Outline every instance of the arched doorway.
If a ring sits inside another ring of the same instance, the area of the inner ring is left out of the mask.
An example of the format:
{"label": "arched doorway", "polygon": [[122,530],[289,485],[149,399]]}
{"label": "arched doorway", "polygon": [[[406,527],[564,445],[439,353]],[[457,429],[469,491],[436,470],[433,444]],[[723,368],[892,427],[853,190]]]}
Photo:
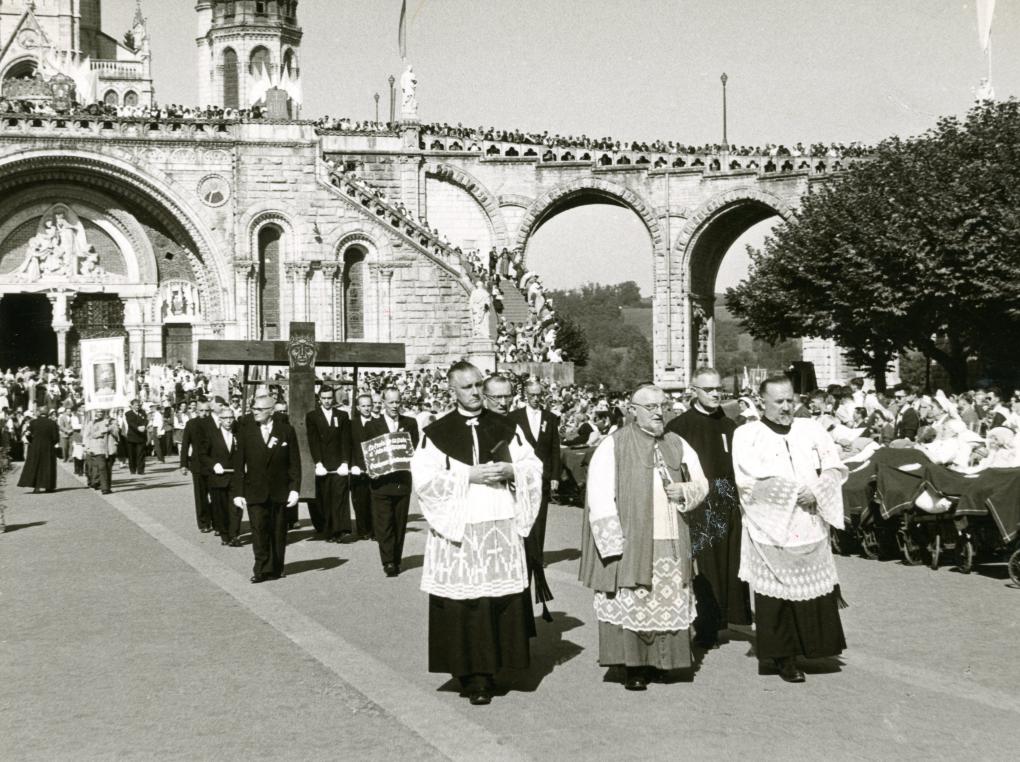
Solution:
{"label": "arched doorway", "polygon": [[53,313],[51,303],[45,294],[21,293],[7,293],[0,300],[0,368],[33,367],[58,363],[57,337],[52,327]]}
{"label": "arched doorway", "polygon": [[283,231],[278,226],[270,224],[262,227],[258,233],[258,324],[260,340],[274,340],[280,338],[280,275],[279,271],[281,260]]}

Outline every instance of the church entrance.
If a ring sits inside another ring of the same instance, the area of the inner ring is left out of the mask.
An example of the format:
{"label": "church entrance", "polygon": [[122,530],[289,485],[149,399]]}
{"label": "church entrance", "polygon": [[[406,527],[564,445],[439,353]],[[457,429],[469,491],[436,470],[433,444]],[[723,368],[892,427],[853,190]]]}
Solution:
{"label": "church entrance", "polygon": [[194,350],[192,326],[188,324],[164,324],[163,329],[163,355],[167,366],[174,366],[180,361],[186,369],[194,367]]}
{"label": "church entrance", "polygon": [[35,367],[45,364],[56,364],[58,359],[56,334],[52,327],[52,309],[50,301],[45,294],[5,294],[0,301],[0,368]]}

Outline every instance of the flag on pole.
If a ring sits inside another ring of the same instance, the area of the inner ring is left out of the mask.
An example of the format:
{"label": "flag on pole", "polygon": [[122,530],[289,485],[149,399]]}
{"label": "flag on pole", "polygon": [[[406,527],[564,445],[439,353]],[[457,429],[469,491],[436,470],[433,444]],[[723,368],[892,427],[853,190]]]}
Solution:
{"label": "flag on pole", "polygon": [[976,0],[977,22],[979,41],[982,51],[987,52],[989,47],[992,22],[994,13],[995,4],[995,0]]}
{"label": "flag on pole", "polygon": [[402,0],[398,34],[398,42],[400,55],[402,59],[406,59],[407,55],[406,24],[406,16],[407,4],[406,0]]}

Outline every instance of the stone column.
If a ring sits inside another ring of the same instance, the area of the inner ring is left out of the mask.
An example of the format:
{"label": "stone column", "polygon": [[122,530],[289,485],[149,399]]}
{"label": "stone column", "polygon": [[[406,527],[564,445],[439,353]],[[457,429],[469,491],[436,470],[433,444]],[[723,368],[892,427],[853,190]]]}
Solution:
{"label": "stone column", "polygon": [[394,273],[394,269],[390,268],[384,268],[379,271],[382,277],[383,289],[382,300],[380,306],[383,317],[383,326],[384,334],[380,337],[380,341],[388,342],[392,341],[392,282]]}
{"label": "stone column", "polygon": [[338,312],[337,285],[336,279],[341,270],[341,264],[337,262],[322,262],[321,267],[323,278],[323,306],[330,311],[330,341],[341,341],[340,322]]}
{"label": "stone column", "polygon": [[281,324],[285,325],[299,320],[301,312],[299,305],[299,285],[303,294],[303,286],[302,282],[308,267],[306,262],[285,262],[285,276],[289,284],[290,300],[290,313],[289,317],[285,318],[281,315]]}
{"label": "stone column", "polygon": [[235,296],[236,319],[241,333],[240,338],[244,340],[251,339],[255,334],[255,317],[258,307],[255,297],[253,283],[254,261],[249,259],[235,259],[233,263],[235,276],[234,292]]}
{"label": "stone column", "polygon": [[58,289],[47,294],[52,306],[52,327],[56,335],[58,359],[57,364],[63,367],[66,363],[67,335],[72,326],[69,312],[69,302],[74,298],[74,292],[63,289]]}

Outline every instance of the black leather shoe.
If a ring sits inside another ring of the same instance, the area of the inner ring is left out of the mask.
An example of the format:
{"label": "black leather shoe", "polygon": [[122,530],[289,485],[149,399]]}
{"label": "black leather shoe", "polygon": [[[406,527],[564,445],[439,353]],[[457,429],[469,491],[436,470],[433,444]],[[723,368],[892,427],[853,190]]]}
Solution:
{"label": "black leather shoe", "polygon": [[251,584],[259,584],[264,582],[270,579],[266,576],[260,575],[253,575],[250,579]]}
{"label": "black leather shoe", "polygon": [[201,533],[209,533],[213,531],[211,527],[202,527],[200,530]]}
{"label": "black leather shoe", "polygon": [[384,565],[384,571],[387,577],[397,577],[399,574],[399,568],[394,564],[390,563]]}
{"label": "black leather shoe", "polygon": [[242,543],[239,538],[235,538],[226,543],[231,547],[243,547]]}
{"label": "black leather shoe", "polygon": [[626,668],[626,672],[625,689],[631,691],[642,691],[647,690],[647,685],[648,681],[646,673],[642,668]]}
{"label": "black leather shoe", "polygon": [[492,700],[492,693],[487,689],[481,689],[470,692],[469,701],[471,705],[479,706],[480,705],[489,705]]}
{"label": "black leather shoe", "polygon": [[224,536],[222,536],[221,539],[221,545],[224,546],[228,546],[230,545],[230,541]]}
{"label": "black leather shoe", "polygon": [[780,659],[776,659],[776,665],[779,670],[779,675],[784,681],[792,683],[803,683],[806,679],[804,673],[798,668],[795,657],[787,657]]}

